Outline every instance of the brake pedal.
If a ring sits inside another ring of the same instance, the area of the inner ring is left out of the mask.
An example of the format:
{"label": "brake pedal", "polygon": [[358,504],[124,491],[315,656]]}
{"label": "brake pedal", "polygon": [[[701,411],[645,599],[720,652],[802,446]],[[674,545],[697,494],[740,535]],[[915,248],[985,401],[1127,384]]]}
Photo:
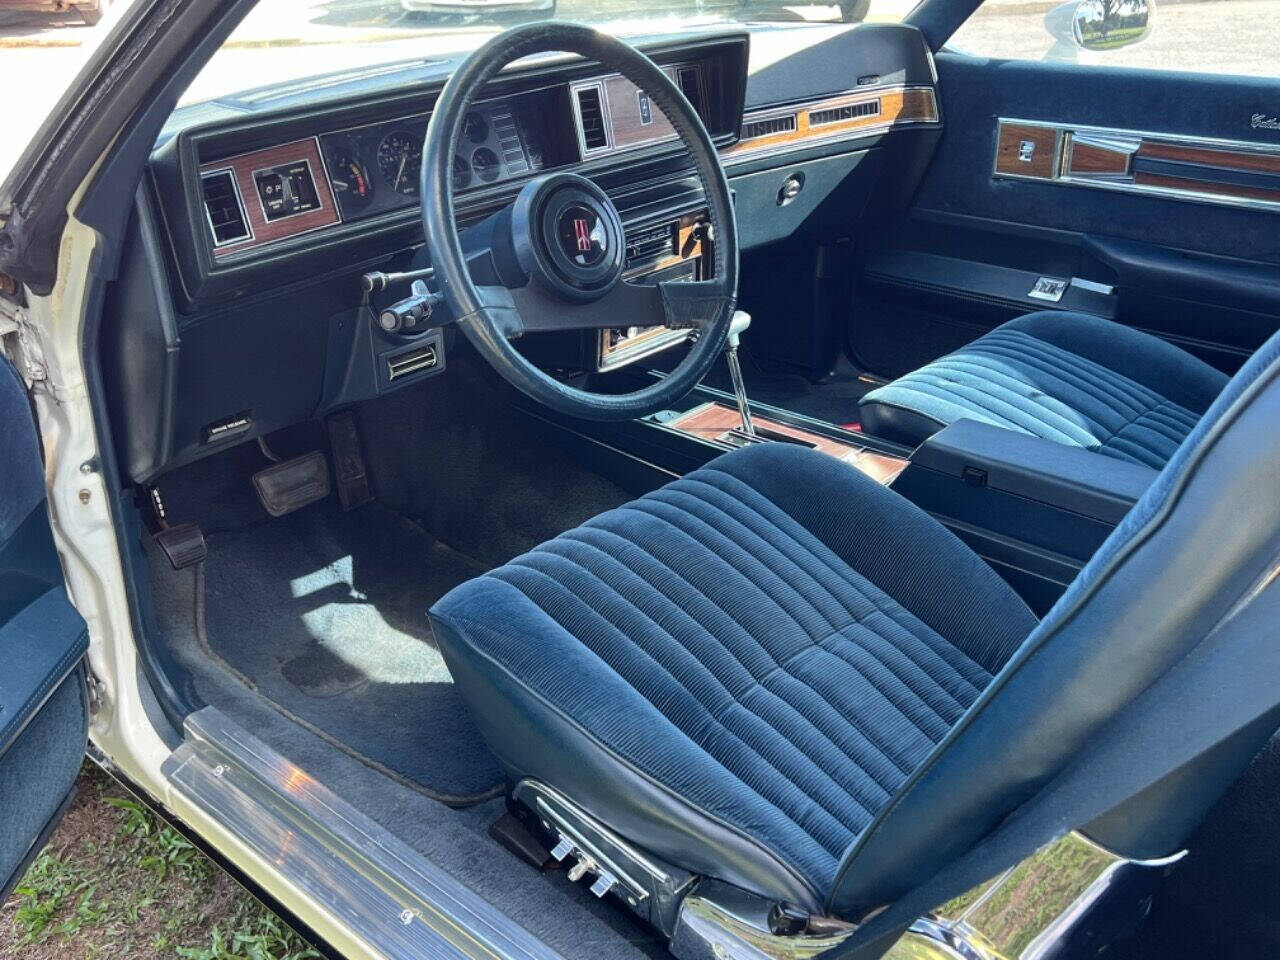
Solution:
{"label": "brake pedal", "polygon": [[272,517],[280,517],[323,499],[329,495],[331,489],[327,462],[323,452],[317,450],[289,460],[273,464],[254,474],[253,483],[263,507]]}
{"label": "brake pedal", "polygon": [[353,411],[346,410],[329,417],[326,422],[334,465],[335,476],[340,503],[344,511],[350,511],[373,500],[371,489],[362,452],[357,423]]}
{"label": "brake pedal", "polygon": [[162,549],[174,570],[181,570],[195,565],[205,560],[207,556],[207,545],[200,527],[192,522],[167,527],[154,534],[153,540]]}

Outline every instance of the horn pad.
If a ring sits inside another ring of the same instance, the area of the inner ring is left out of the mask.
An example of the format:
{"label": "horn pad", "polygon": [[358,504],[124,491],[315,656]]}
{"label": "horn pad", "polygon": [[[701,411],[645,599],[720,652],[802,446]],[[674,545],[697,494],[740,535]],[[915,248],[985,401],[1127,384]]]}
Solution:
{"label": "horn pad", "polygon": [[524,186],[512,207],[512,238],[517,259],[522,270],[535,278],[553,293],[569,301],[586,302],[602,297],[620,280],[624,263],[625,235],[620,216],[608,195],[587,178],[572,173],[560,173],[537,178]]}

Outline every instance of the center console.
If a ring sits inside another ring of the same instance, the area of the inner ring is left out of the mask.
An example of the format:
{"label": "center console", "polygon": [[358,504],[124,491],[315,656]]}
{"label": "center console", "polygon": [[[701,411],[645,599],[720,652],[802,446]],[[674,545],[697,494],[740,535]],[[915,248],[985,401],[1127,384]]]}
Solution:
{"label": "center console", "polygon": [[910,463],[894,483],[894,489],[934,515],[1003,574],[1014,585],[1037,613],[1046,611],[1155,480],[1158,470],[1086,450],[972,420],[960,420],[935,434],[911,454]]}
{"label": "center console", "polygon": [[[789,424],[767,417],[756,415],[752,419],[756,441],[790,443],[822,452],[848,463],[878,482],[887,485],[891,484],[908,465],[907,459],[874,450],[866,446],[852,441],[850,432],[841,430],[847,437],[824,435],[796,424]],[[745,438],[739,427],[741,421],[738,411],[723,402],[705,402],[667,422],[666,427],[729,451],[752,441]]]}

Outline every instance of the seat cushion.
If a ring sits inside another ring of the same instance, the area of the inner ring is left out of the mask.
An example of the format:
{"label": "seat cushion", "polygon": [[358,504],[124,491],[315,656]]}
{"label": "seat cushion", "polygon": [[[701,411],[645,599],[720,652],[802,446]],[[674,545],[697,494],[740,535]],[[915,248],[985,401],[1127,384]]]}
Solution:
{"label": "seat cushion", "polygon": [[963,348],[867,394],[860,403],[861,426],[872,434],[915,445],[957,419],[974,419],[1159,469],[1165,464],[1224,387],[1228,377],[1198,359],[1160,339],[1108,320],[1083,314],[1050,311],[1030,314],[1006,323]]}
{"label": "seat cushion", "polygon": [[556,787],[631,841],[681,867],[819,909],[844,851],[980,693],[1037,622],[1024,604],[980,559],[925,513],[840,461],[795,445],[769,444],[742,449],[630,504],[609,512],[452,591],[430,611],[444,655],[494,753],[513,778],[535,778]]}

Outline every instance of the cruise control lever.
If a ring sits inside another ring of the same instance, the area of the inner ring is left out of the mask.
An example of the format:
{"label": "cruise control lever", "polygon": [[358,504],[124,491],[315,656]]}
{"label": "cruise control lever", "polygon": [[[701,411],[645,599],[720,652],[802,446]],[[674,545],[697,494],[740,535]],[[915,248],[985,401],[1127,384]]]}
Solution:
{"label": "cruise control lever", "polygon": [[378,314],[377,321],[380,328],[387,333],[411,333],[441,325],[431,322],[436,306],[443,300],[440,295],[429,290],[423,280],[414,280],[411,285],[411,295],[383,309]]}

